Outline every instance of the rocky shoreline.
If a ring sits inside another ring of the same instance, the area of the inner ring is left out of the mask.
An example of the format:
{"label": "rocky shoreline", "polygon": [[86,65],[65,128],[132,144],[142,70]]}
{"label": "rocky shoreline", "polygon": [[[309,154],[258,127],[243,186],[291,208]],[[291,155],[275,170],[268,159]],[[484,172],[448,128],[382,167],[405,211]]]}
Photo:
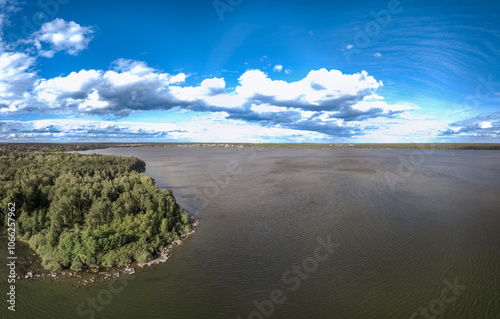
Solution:
{"label": "rocky shoreline", "polygon": [[57,281],[64,279],[77,279],[78,282],[77,287],[90,285],[99,281],[110,280],[118,280],[123,275],[134,275],[136,272],[136,267],[142,268],[149,267],[165,262],[171,257],[170,253],[174,246],[181,245],[185,239],[196,232],[199,221],[191,217],[191,222],[192,230],[188,233],[184,234],[177,240],[171,243],[161,251],[158,254],[157,258],[145,263],[140,263],[136,262],[122,266],[112,267],[102,267],[95,265],[91,265],[81,271],[75,271],[66,269],[58,271],[51,271],[47,274],[46,270],[41,269],[40,272],[30,271],[26,272],[23,276],[18,274],[17,280],[40,279],[51,279]]}

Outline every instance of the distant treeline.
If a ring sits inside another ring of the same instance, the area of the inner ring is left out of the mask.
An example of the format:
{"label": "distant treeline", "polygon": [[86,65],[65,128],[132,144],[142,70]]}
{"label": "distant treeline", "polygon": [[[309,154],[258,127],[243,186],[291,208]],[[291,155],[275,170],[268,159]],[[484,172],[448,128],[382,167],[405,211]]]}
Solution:
{"label": "distant treeline", "polygon": [[5,154],[21,153],[30,152],[49,152],[60,151],[64,152],[71,151],[81,151],[97,149],[105,149],[111,147],[119,147],[142,146],[146,146],[146,144],[103,143],[0,143],[0,155]]}
{"label": "distant treeline", "polygon": [[184,147],[206,147],[229,148],[277,148],[300,149],[431,149],[454,150],[500,150],[500,143],[395,143],[389,144],[385,143],[359,144],[330,144],[324,143],[320,144],[310,143],[166,143],[162,144],[149,144],[146,146],[157,147],[167,146]]}
{"label": "distant treeline", "polygon": [[156,252],[192,229],[188,213],[180,209],[171,191],[160,189],[154,184],[154,180],[145,174],[145,164],[141,159],[114,156],[73,154],[50,151],[49,147],[46,151],[19,149],[13,152],[4,151],[0,153],[0,187],[2,234],[6,234],[6,213],[9,202],[16,202],[16,229],[18,237],[27,242],[42,257],[42,266],[46,269],[55,270],[69,267],[75,270],[80,270],[87,265],[104,265],[109,266],[122,265],[133,261],[144,262],[151,260]]}
{"label": "distant treeline", "polygon": [[34,151],[45,151],[49,150],[68,151],[81,151],[95,149],[103,149],[113,147],[204,147],[229,148],[282,148],[305,149],[420,149],[465,150],[500,150],[500,143],[377,143],[349,144],[327,143],[318,144],[312,143],[68,143],[64,144],[48,143],[11,143],[7,144],[0,144],[0,154],[3,152],[14,152],[19,151],[23,152],[27,150]]}

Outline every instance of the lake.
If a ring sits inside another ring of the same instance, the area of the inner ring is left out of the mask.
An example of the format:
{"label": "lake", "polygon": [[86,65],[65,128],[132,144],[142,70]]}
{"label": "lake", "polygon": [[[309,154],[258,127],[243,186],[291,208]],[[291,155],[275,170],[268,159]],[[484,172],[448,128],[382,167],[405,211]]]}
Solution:
{"label": "lake", "polygon": [[[467,150],[259,149],[241,148],[138,147],[134,148],[115,148],[82,152],[139,157],[147,163],[146,173],[162,188],[173,189],[179,204],[200,220],[197,232],[173,249],[172,257],[166,262],[110,286],[108,281],[77,289],[73,281],[22,280],[17,283],[17,303],[15,316],[7,312],[5,300],[0,312],[2,318],[269,318],[423,318],[433,316],[440,318],[500,318],[500,151]],[[1,248],[0,257],[5,262],[7,249]],[[21,253],[28,256],[29,250],[20,244]],[[1,291],[7,291],[7,284],[2,280]]]}

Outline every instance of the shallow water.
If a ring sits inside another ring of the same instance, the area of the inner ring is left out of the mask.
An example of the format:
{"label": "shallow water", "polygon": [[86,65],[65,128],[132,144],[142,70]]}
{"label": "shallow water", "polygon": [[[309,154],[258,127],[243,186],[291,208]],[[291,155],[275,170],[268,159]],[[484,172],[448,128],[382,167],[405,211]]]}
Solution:
{"label": "shallow water", "polygon": [[[265,318],[267,314],[272,318],[409,318],[421,308],[437,318],[500,318],[500,151],[464,151],[436,150],[431,154],[409,150],[330,150],[199,148],[165,147],[161,148],[120,148],[92,151],[97,153],[139,157],[147,163],[147,174],[155,179],[158,186],[173,189],[178,202],[202,221],[196,233],[174,250],[172,258],[152,270],[136,274],[119,292],[107,282],[84,288],[67,281],[57,282],[30,280],[17,282],[17,310],[15,316],[6,312],[7,302],[0,309],[1,318],[93,318],[145,318]],[[456,282],[460,285],[455,294],[448,287]],[[329,240],[333,243],[328,250],[319,244]],[[97,300],[97,308],[89,307],[89,298]],[[271,303],[271,292],[282,293]],[[5,250],[1,248],[0,259],[6,260]],[[1,292],[8,289],[2,279]],[[414,318],[425,318],[418,313]]]}

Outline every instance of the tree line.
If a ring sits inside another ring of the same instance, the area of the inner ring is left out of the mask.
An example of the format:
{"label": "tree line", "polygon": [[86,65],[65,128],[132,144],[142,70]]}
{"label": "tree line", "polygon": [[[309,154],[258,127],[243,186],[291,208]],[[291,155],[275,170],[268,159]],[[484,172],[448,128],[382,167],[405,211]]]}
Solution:
{"label": "tree line", "polygon": [[57,270],[65,268],[80,270],[89,265],[113,266],[126,264],[134,261],[146,262],[154,258],[155,254],[170,243],[191,230],[191,226],[188,214],[178,206],[171,190],[160,189],[154,184],[154,180],[145,174],[145,162],[139,159],[115,156],[74,154],[50,151],[42,152],[19,151],[13,152],[1,151],[0,156],[0,196],[3,208],[0,213],[2,231],[5,235],[6,215],[6,208],[10,202],[16,202],[16,228],[18,237],[26,242],[42,257],[42,266],[49,270]]}

